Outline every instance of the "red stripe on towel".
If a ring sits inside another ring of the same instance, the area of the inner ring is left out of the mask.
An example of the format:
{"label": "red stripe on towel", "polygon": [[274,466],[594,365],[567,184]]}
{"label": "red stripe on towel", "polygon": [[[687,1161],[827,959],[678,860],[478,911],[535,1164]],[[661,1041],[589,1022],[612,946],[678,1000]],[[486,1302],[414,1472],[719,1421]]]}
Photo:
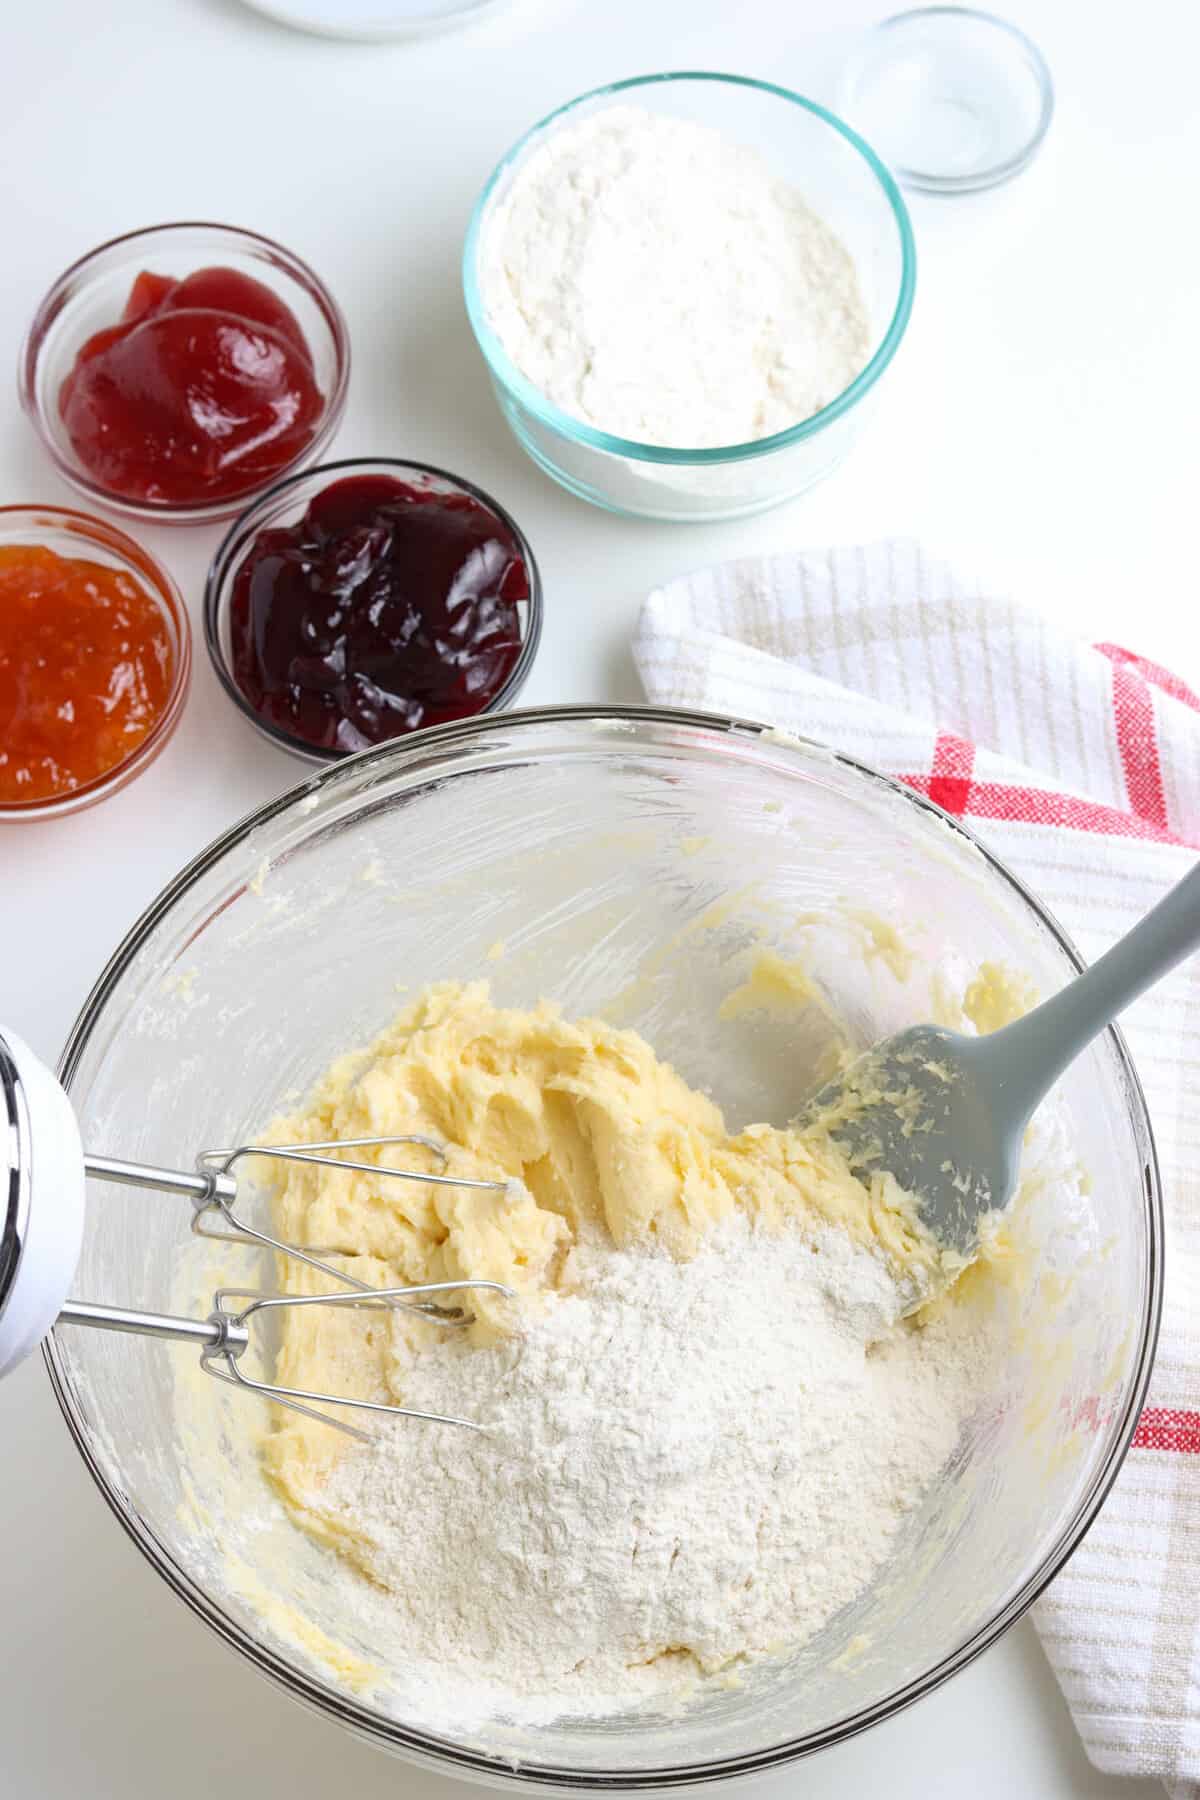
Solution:
{"label": "red stripe on towel", "polygon": [[1169,829],[1169,823],[1155,728],[1153,697],[1146,681],[1131,667],[1113,664],[1113,698],[1117,740],[1129,802],[1135,813],[1160,829]]}
{"label": "red stripe on towel", "polygon": [[1200,697],[1183,681],[1161,665],[1142,657],[1114,643],[1105,642],[1094,645],[1096,649],[1113,663],[1134,669],[1149,683],[1193,710],[1200,711]]}
{"label": "red stripe on towel", "polygon": [[1186,1454],[1200,1455],[1200,1412],[1147,1407],[1141,1414],[1132,1443],[1132,1448],[1165,1451]]}

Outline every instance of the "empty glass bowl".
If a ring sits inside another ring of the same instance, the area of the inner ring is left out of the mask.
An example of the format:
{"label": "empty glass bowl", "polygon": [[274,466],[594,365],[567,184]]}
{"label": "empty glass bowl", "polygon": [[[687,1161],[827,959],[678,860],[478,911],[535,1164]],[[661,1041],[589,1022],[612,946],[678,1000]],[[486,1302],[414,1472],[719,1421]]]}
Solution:
{"label": "empty glass bowl", "polygon": [[39,305],[20,354],[18,380],[21,403],[60,474],[80,492],[120,513],[161,523],[208,523],[233,517],[265,483],[258,477],[232,496],[186,503],[132,498],[104,487],[83,465],[67,435],[59,404],[62,385],[84,343],[95,333],[119,321],[136,276],[144,270],[177,279],[204,268],[228,267],[271,288],[298,321],[307,344],[324,407],[313,437],[300,454],[270,479],[315,460],[333,437],[344,410],[350,367],[350,346],[346,324],[335,299],[311,268],[288,250],[257,233],[219,224],[186,221],[138,230],[101,245],[64,271]]}
{"label": "empty glass bowl", "polygon": [[[617,513],[677,521],[730,519],[762,511],[805,492],[840,463],[865,421],[878,382],[900,344],[910,316],[915,282],[915,252],[908,214],[895,182],[867,144],[838,118],[815,103],[774,84],[724,74],[684,73],[645,76],[599,88],[564,106],[532,128],[503,159],[481,194],[468,229],[462,266],[466,307],[500,407],[517,440],[539,466],[574,494]],[[556,131],[620,102],[699,122],[760,153],[782,178],[795,186],[846,247],[856,265],[871,326],[870,352],[864,368],[845,391],[815,415],[773,436],[721,448],[690,450],[640,443],[610,434],[565,413],[531,384],[512,362],[490,323],[480,267],[492,212],[528,156]]]}
{"label": "empty glass bowl", "polygon": [[1039,150],[1053,117],[1054,91],[1049,69],[1038,47],[1014,25],[987,12],[955,5],[915,9],[884,20],[867,34],[843,77],[843,104],[849,118],[868,135],[905,186],[938,194],[967,193],[998,185],[1023,169]]}
{"label": "empty glass bowl", "polygon": [[[486,975],[504,1005],[556,996],[573,1015],[615,1007],[693,1082],[718,1096],[731,1123],[791,1116],[803,1095],[804,1057],[791,1020],[749,1016],[718,1023],[717,1011],[763,940],[793,954],[797,916],[829,911],[842,895],[905,929],[919,954],[906,981],[850,955],[836,933],[821,964],[840,1010],[863,1040],[928,1014],[935,973],[959,987],[984,958],[1024,970],[1045,992],[1073,974],[1078,959],[1039,904],[963,830],[913,793],[821,748],[688,713],[567,708],[493,717],[426,733],[330,767],[237,825],[180,873],[132,931],[90,996],[61,1063],[87,1141],[97,1150],[182,1167],[202,1147],[243,1142],[344,1050],[385,1026],[400,1003],[396,985]],[[1091,1178],[1091,1196],[1074,1210],[1041,1194],[1022,1213],[1029,1251],[1067,1277],[1018,1292],[1007,1354],[952,1457],[873,1588],[801,1650],[742,1670],[738,1686],[703,1688],[691,1704],[601,1719],[565,1716],[534,1730],[496,1724],[456,1735],[431,1729],[417,1684],[386,1657],[389,1600],[363,1583],[331,1581],[331,1557],[291,1525],[265,1489],[255,1457],[262,1402],[199,1375],[192,1351],[139,1338],[57,1329],[46,1351],[55,1388],[82,1453],[114,1511],[151,1564],[213,1629],[288,1690],[376,1743],[441,1771],[543,1790],[680,1787],[776,1767],[868,1727],[960,1669],[1022,1614],[1086,1531],[1126,1452],[1149,1374],[1161,1283],[1162,1218],[1153,1147],[1140,1092],[1118,1034],[1108,1031],[1068,1073],[1061,1090],[1075,1148]],[[208,1312],[213,1245],[188,1238],[188,1208],[108,1187],[89,1209],[76,1297]],[[262,1285],[254,1252],[230,1246],[223,1277],[236,1286]],[[843,1653],[860,1634],[870,1653]]]}

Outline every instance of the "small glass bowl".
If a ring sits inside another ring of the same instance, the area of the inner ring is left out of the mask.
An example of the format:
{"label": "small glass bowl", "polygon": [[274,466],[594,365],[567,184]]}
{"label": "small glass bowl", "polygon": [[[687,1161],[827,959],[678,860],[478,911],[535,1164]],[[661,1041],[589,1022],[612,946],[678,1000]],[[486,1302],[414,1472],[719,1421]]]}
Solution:
{"label": "small glass bowl", "polygon": [[[602,87],[573,100],[534,126],[505,156],[482,191],[468,228],[462,265],[466,308],[500,407],[517,440],[537,465],[575,495],[619,514],[675,521],[713,521],[753,515],[802,494],[834,469],[857,436],[868,413],[867,402],[901,342],[911,313],[915,281],[915,249],[907,209],[893,177],[859,135],[818,104],[775,84],[727,74],[682,72],[643,76]],[[695,450],[644,444],[605,432],[561,410],[521,374],[491,327],[480,269],[492,210],[509,190],[522,165],[550,134],[620,102],[698,122],[760,152],[782,178],[795,183],[816,212],[841,239],[856,264],[871,325],[870,356],[856,379],[830,405],[782,432],[743,444]]]}
{"label": "small glass bowl", "polygon": [[128,574],[157,601],[172,644],[173,678],[166,705],[158,721],[128,756],[103,775],[67,793],[26,803],[0,803],[0,823],[40,821],[81,811],[125,787],[155,760],[175,731],[183,712],[191,675],[191,627],[183,599],[169,573],[138,544],[117,527],[95,517],[56,506],[17,505],[0,507],[0,544],[45,547],[64,557],[82,558]]}
{"label": "small glass bowl", "polygon": [[191,503],[134,499],[108,490],[88,473],[71,444],[59,411],[58,395],[82,345],[96,332],[119,321],[135,276],[145,269],[176,279],[214,264],[232,268],[270,287],[298,319],[311,354],[318,386],[325,399],[325,410],[310,444],[271,480],[314,461],[329,444],[344,411],[350,368],[349,335],[339,306],[318,276],[289,250],[254,232],[213,223],[189,222],[145,228],[108,241],[75,263],[58,278],[38,307],[19,357],[18,386],[21,403],[61,475],[82,494],[125,515],[161,523],[202,524],[233,518],[264,485],[260,478],[239,494]]}
{"label": "small glass bowl", "polygon": [[[321,748],[280,729],[257,713],[233,677],[230,617],[234,581],[247,551],[263,530],[297,522],[312,499],[333,481],[353,476],[385,475],[430,491],[467,494],[495,515],[512,534],[528,572],[529,599],[518,602],[522,640],[521,652],[505,684],[472,717],[502,711],[512,706],[525,683],[536,656],[542,630],[543,602],[540,572],[526,537],[507,510],[486,492],[458,476],[436,467],[388,458],[360,458],[332,462],[298,472],[273,486],[239,517],[217,549],[207,578],[204,602],[204,630],[212,666],[226,694],[260,734],[307,763],[319,765],[342,760],[355,753]],[[389,741],[400,742],[423,734],[420,730]]]}
{"label": "small glass bowl", "polygon": [[906,187],[936,194],[970,193],[999,185],[1025,168],[1040,148],[1053,118],[1054,90],[1049,69],[1038,47],[1019,28],[990,13],[960,6],[930,6],[885,19],[868,33],[843,76],[842,99],[846,114],[868,134]]}

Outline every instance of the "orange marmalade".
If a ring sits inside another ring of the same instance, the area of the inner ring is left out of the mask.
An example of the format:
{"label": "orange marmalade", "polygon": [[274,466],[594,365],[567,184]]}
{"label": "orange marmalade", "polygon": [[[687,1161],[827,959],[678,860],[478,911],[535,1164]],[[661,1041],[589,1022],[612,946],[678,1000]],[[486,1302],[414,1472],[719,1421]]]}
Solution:
{"label": "orange marmalade", "polygon": [[0,545],[0,805],[45,802],[81,788],[112,772],[133,753],[168,708],[174,670],[174,653],[168,625],[155,598],[127,573],[90,560],[64,557],[41,545]]}

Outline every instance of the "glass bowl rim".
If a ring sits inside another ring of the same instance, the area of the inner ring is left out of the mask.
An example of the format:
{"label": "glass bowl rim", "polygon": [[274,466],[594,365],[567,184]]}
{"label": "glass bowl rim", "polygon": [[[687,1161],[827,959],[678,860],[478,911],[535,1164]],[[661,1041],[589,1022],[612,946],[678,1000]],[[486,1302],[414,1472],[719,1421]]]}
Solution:
{"label": "glass bowl rim", "polygon": [[[205,639],[210,661],[220,684],[241,714],[265,737],[292,754],[316,765],[344,764],[348,759],[385,747],[382,743],[357,752],[340,752],[313,745],[260,717],[240,690],[227,663],[221,642],[220,624],[229,602],[231,581],[250,534],[262,523],[255,516],[287,491],[305,482],[355,471],[380,470],[432,475],[474,498],[495,515],[512,533],[529,575],[526,625],[519,655],[503,685],[479,711],[460,723],[466,723],[506,710],[505,702],[517,697],[528,678],[540,644],[544,615],[543,590],[539,566],[524,531],[505,507],[479,486],[459,475],[435,465],[393,457],[355,457],[307,466],[283,477],[251,501],[229,527],[215,551],[206,577],[202,607]],[[429,725],[387,742],[403,743],[444,727]]]}
{"label": "glass bowl rim", "polygon": [[[539,422],[564,437],[605,453],[652,464],[708,467],[754,459],[802,442],[842,416],[869,392],[893,358],[909,322],[915,289],[916,251],[910,217],[898,185],[880,158],[854,129],[826,107],[774,82],[716,71],[678,70],[632,77],[601,85],[560,105],[528,128],[497,164],[475,203],[466,233],[462,262],[462,280],[467,314],[477,342],[492,375]],[[773,435],[733,445],[691,449],[652,445],[603,431],[561,410],[518,370],[489,324],[477,273],[485,218],[501,179],[522,160],[535,137],[581,106],[603,97],[622,95],[641,88],[681,82],[712,83],[752,90],[797,106],[836,131],[867,164],[889,204],[901,245],[901,276],[895,308],[883,338],[869,362],[840,394],[821,410]]]}
{"label": "glass bowl rim", "polygon": [[840,89],[843,100],[851,99],[863,74],[870,45],[883,41],[886,34],[920,20],[938,18],[965,21],[991,28],[1008,37],[1023,55],[1039,92],[1040,109],[1037,123],[1026,141],[1012,154],[986,168],[966,175],[945,175],[899,162],[894,167],[900,183],[917,191],[943,195],[983,191],[998,186],[1022,171],[1037,154],[1053,121],[1056,99],[1053,77],[1047,61],[1038,44],[1015,23],[985,9],[959,5],[932,5],[906,9],[878,20],[866,31],[843,72]]}
{"label": "glass bowl rim", "polygon": [[143,587],[149,588],[170,619],[176,638],[175,666],[167,701],[155,725],[127,756],[100,775],[80,787],[44,800],[24,803],[0,803],[0,824],[44,821],[79,811],[126,785],[158,754],[178,726],[189,691],[192,667],[192,632],[189,614],[181,590],[163,563],[120,526],[74,508],[32,502],[0,505],[0,542],[4,539],[7,527],[21,520],[71,534],[82,544],[104,549],[119,558],[124,570]]}
{"label": "glass bowl rim", "polygon": [[[43,1358],[56,1398],[82,1459],[121,1526],[171,1589],[222,1638],[293,1697],[365,1738],[424,1766],[465,1774],[495,1786],[618,1791],[687,1788],[768,1771],[848,1740],[929,1694],[992,1645],[1026,1612],[1073,1553],[1093,1523],[1125,1460],[1148,1387],[1161,1318],[1164,1223],[1161,1181],[1153,1132],[1140,1082],[1120,1029],[1111,1025],[1105,1034],[1124,1081],[1129,1120],[1144,1157],[1142,1194],[1147,1226],[1147,1283],[1130,1388],[1107,1454],[1058,1536],[1020,1588],[992,1618],[930,1669],[882,1699],[817,1731],[760,1750],[698,1764],[582,1770],[546,1763],[506,1760],[395,1722],[302,1670],[233,1621],[160,1542],[93,1456],[86,1425],[60,1359],[54,1331],[43,1343]],[[770,726],[726,715],[663,707],[567,705],[542,707],[454,722],[343,758],[242,817],[184,866],[136,921],[107,963],[84,1003],[56,1067],[67,1089],[111,992],[151,932],[198,880],[255,832],[322,788],[354,780],[369,767],[446,750],[441,767],[452,776],[462,740],[528,725],[610,725],[622,733],[641,724],[705,731],[712,739],[767,738],[773,748],[814,751],[953,830],[1025,905],[1078,972],[1086,966],[1070,938],[1047,908],[961,821],[901,782],[808,737],[772,738]]]}
{"label": "glass bowl rim", "polygon": [[351,346],[347,321],[331,290],[311,265],[282,243],[247,228],[211,220],[167,221],[122,233],[92,247],[59,274],[38,303],[19,350],[17,376],[18,396],[23,410],[56,469],[77,490],[123,514],[158,523],[215,523],[242,509],[262,488],[229,498],[183,502],[142,499],[122,495],[96,481],[75,459],[65,456],[53,438],[38,400],[37,374],[45,336],[54,321],[68,285],[87,273],[89,266],[112,251],[180,232],[202,232],[237,241],[279,267],[314,297],[324,317],[333,344],[336,373],[313,439],[271,481],[303,467],[306,459],[320,456],[337,430],[345,407],[351,367]]}

